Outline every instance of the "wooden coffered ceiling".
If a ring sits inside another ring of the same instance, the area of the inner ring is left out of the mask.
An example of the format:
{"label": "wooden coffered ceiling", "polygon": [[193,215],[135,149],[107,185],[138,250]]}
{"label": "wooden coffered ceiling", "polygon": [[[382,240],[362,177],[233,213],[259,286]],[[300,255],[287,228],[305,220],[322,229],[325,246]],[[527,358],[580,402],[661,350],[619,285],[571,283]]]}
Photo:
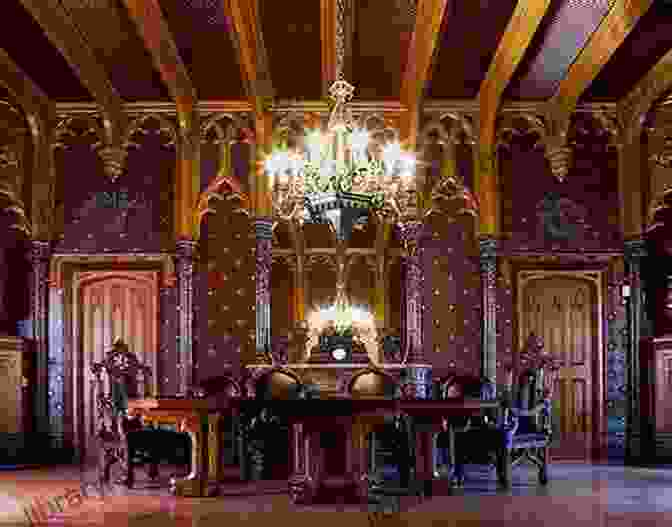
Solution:
{"label": "wooden coffered ceiling", "polygon": [[[334,17],[336,0],[293,0],[289,3],[271,0],[152,0],[4,0],[0,26],[0,45],[31,81],[54,103],[91,102],[99,105],[155,101],[168,104],[187,89],[199,102],[249,101],[250,97],[268,97],[277,101],[319,101],[325,97],[325,89],[334,73]],[[347,22],[344,69],[348,79],[356,86],[355,100],[419,105],[419,101],[485,101],[494,108],[511,102],[554,101],[567,92],[580,103],[623,101],[672,48],[672,1],[657,0],[345,0],[352,7]],[[151,16],[144,12],[148,5],[157,7]],[[255,7],[250,12],[239,11],[247,5]],[[439,13],[440,20],[429,19]]]}

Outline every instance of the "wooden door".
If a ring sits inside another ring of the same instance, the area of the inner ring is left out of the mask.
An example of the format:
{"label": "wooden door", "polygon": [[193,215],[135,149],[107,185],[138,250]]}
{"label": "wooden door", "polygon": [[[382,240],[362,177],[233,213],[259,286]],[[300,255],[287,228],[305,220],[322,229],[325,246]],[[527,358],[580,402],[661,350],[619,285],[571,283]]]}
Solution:
{"label": "wooden door", "polygon": [[73,415],[78,431],[75,435],[81,448],[88,455],[94,452],[90,447],[96,424],[90,369],[92,363],[101,361],[116,337],[120,337],[128,344],[131,352],[135,353],[139,360],[152,368],[151,391],[156,394],[157,380],[158,273],[149,271],[98,271],[79,273],[75,280],[75,287],[78,293],[79,305],[75,310],[74,333],[79,349],[79,359],[74,366],[75,393]]}
{"label": "wooden door", "polygon": [[593,381],[593,360],[598,352],[597,321],[598,306],[597,289],[593,282],[566,274],[558,276],[551,275],[529,280],[522,284],[519,299],[519,343],[524,343],[531,332],[543,337],[545,349],[560,358],[562,365],[553,392],[553,419],[554,439],[551,454],[554,459],[588,460],[591,454],[593,427],[596,422],[593,409],[594,392],[596,387]]}

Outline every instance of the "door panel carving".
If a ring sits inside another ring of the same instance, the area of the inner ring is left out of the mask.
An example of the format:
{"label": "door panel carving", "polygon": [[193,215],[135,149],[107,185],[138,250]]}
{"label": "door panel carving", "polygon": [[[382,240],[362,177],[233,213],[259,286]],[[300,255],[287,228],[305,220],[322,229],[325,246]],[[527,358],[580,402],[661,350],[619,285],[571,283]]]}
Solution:
{"label": "door panel carving", "polygon": [[519,279],[519,342],[524,342],[531,332],[543,337],[546,350],[560,358],[562,363],[554,393],[554,442],[552,450],[553,458],[589,459],[594,435],[593,427],[598,421],[593,414],[599,386],[594,381],[594,360],[599,354],[598,316],[600,301],[596,282],[582,278],[580,274],[543,272],[521,272]]}
{"label": "door panel carving", "polygon": [[103,359],[115,338],[120,337],[129,345],[130,350],[136,354],[138,359],[152,368],[152,392],[157,393],[158,374],[157,367],[158,295],[158,273],[151,271],[97,271],[77,273],[73,283],[74,297],[79,304],[74,308],[73,333],[78,353],[73,365],[74,397],[73,417],[76,428],[75,436],[82,447],[91,455],[91,442],[95,427],[95,411],[90,380],[90,365]]}

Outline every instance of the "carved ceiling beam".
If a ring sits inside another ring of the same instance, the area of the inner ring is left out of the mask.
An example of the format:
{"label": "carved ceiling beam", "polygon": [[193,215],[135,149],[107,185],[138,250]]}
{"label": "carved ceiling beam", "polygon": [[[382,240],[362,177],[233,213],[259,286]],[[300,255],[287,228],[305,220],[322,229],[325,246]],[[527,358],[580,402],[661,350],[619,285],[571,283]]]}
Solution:
{"label": "carved ceiling beam", "polygon": [[178,157],[175,181],[175,233],[176,239],[198,238],[200,231],[200,220],[195,213],[200,185],[200,128],[196,90],[180,56],[172,34],[164,18],[157,0],[123,0],[131,18],[134,22],[142,39],[176,106],[179,125],[180,140],[178,147]]}
{"label": "carved ceiling beam", "polygon": [[407,60],[405,61],[406,69],[402,77],[400,98],[407,111],[402,115],[400,137],[407,149],[415,151],[417,144],[417,138],[419,127],[420,108],[427,84],[430,78],[433,58],[438,49],[443,29],[447,26],[444,22],[447,0],[418,0],[415,24],[409,47]]}
{"label": "carved ceiling beam", "polygon": [[228,12],[231,17],[235,31],[235,42],[238,52],[242,75],[253,110],[255,123],[255,149],[256,153],[250,176],[250,192],[254,216],[271,218],[272,212],[271,184],[264,168],[264,162],[272,147],[273,126],[271,110],[274,93],[265,47],[262,34],[258,0],[228,0]]}
{"label": "carved ceiling beam", "polygon": [[107,73],[65,7],[57,0],[21,0],[22,4],[38,23],[50,41],[60,52],[95,100],[102,114],[105,135],[99,153],[105,166],[106,173],[112,180],[119,176],[125,167],[125,159],[124,138],[127,122],[121,98],[113,86]]}
{"label": "carved ceiling beam", "polygon": [[561,182],[568,173],[571,151],[566,142],[571,116],[580,97],[596,77],[616,50],[621,45],[643,15],[648,11],[654,0],[615,0],[611,8],[567,72],[556,93],[547,104],[545,114],[549,130],[546,151],[553,173]]}
{"label": "carved ceiling beam", "polygon": [[[664,94],[672,88],[672,49],[664,55],[635,86],[632,90],[617,103],[617,115],[622,128],[622,139],[619,152],[619,187],[621,224],[625,238],[635,238],[641,236],[647,222],[647,215],[651,215],[653,208],[662,199],[662,194],[651,195],[649,204],[645,207],[643,200],[643,178],[631,176],[641,172],[643,164],[642,155],[641,136],[647,114]],[[652,170],[649,178],[654,175]],[[650,185],[652,189],[656,186]]]}
{"label": "carved ceiling beam", "polygon": [[479,129],[477,147],[475,188],[480,204],[480,234],[491,235],[497,234],[499,230],[499,201],[497,179],[496,152],[496,120],[503,93],[525,53],[551,4],[551,0],[523,0],[518,3],[499,44],[477,96],[479,111]]}
{"label": "carved ceiling beam", "polygon": [[8,188],[6,194],[3,187],[1,191],[15,209],[17,216],[17,227],[30,237],[40,240],[51,240],[53,233],[54,191],[55,179],[51,142],[51,135],[55,118],[54,104],[4,50],[0,48],[0,82],[10,93],[21,107],[27,121],[33,145],[33,155],[30,178],[31,191],[30,216],[26,211],[21,188]]}

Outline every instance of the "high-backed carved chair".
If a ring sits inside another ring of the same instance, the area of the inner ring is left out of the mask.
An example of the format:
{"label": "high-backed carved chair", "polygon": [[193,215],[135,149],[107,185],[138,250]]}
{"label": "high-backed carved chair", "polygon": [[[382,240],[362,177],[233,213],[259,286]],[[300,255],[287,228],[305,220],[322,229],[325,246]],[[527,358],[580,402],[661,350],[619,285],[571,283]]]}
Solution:
{"label": "high-backed carved chair", "polygon": [[131,488],[134,483],[133,466],[139,454],[149,455],[148,474],[152,480],[158,479],[158,459],[150,441],[143,441],[142,433],[146,431],[140,418],[136,416],[128,415],[127,404],[129,399],[150,395],[150,386],[151,372],[150,368],[140,363],[134,353],[130,352],[127,345],[120,339],[116,339],[111,350],[107,352],[103,361],[92,364],[91,369],[93,376],[92,382],[98,421],[96,435],[99,448],[98,456],[99,482],[109,483],[111,467],[118,462],[122,468],[122,475],[119,482]]}
{"label": "high-backed carved chair", "polygon": [[467,462],[484,463],[496,468],[500,485],[509,488],[511,480],[511,468],[523,462],[533,463],[538,470],[538,481],[543,485],[548,482],[548,456],[550,443],[552,438],[551,415],[551,396],[553,392],[554,374],[557,369],[557,364],[552,357],[542,353],[543,344],[539,345],[540,339],[531,335],[536,343],[536,352],[524,354],[524,367],[515,385],[505,392],[505,410],[500,413],[496,423],[482,423],[478,426],[468,427],[456,435],[456,466],[455,475],[458,483],[464,482],[464,467]]}

